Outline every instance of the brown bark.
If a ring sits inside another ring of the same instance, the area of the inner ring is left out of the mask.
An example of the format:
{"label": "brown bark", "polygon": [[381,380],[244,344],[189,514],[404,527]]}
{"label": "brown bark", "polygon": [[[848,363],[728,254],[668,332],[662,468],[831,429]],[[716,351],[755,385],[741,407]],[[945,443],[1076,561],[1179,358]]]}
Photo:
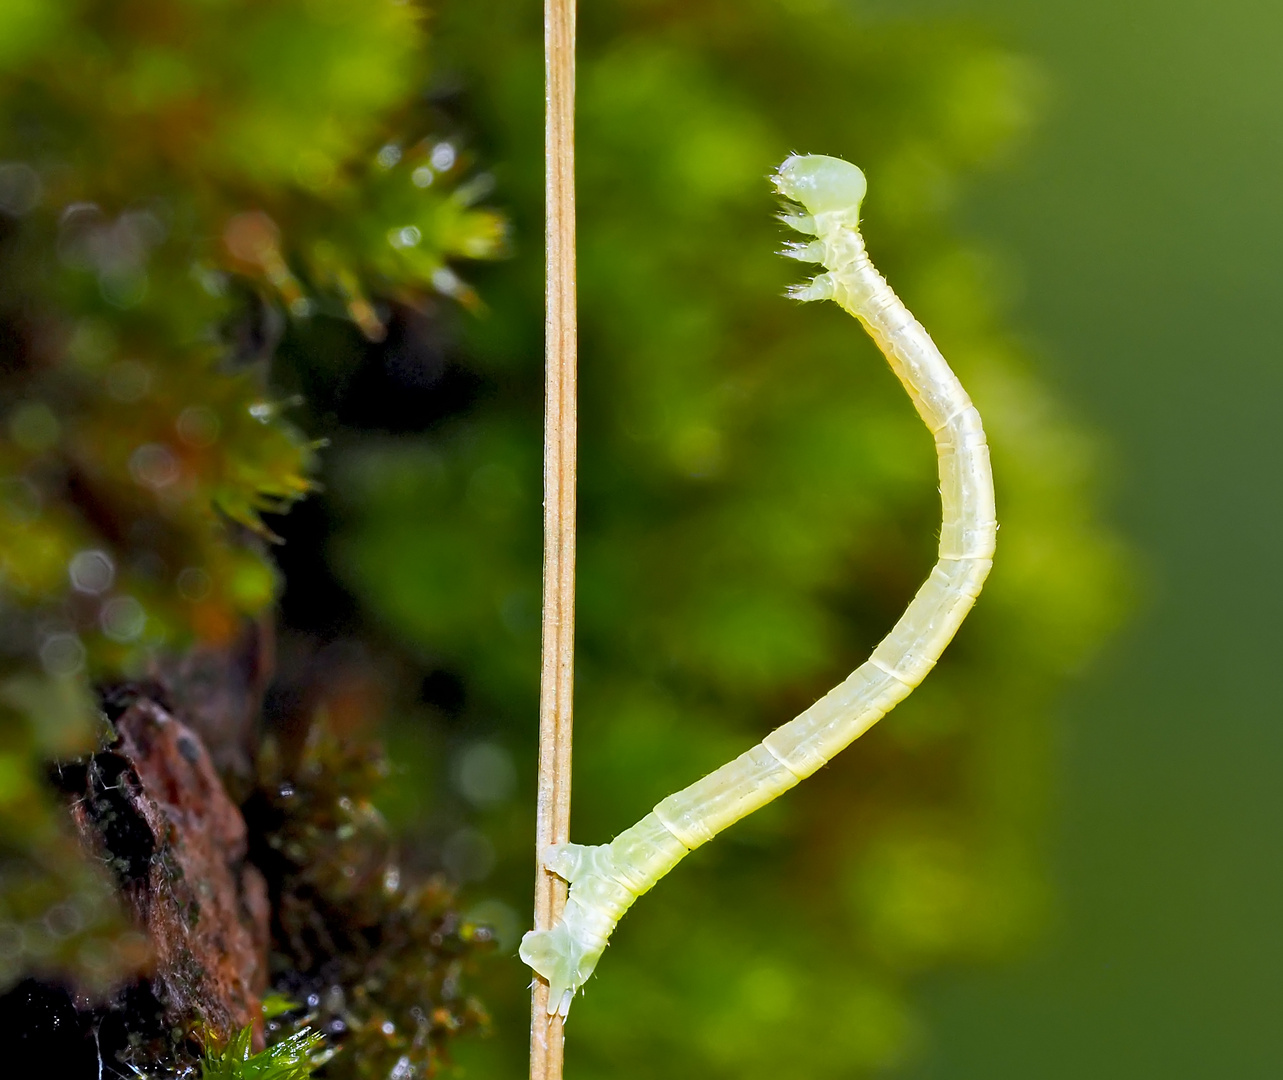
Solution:
{"label": "brown bark", "polygon": [[133,917],[152,943],[155,958],[149,981],[170,1025],[224,1038],[249,1024],[262,1045],[261,995],[266,991],[270,909],[264,878],[246,859],[247,841],[244,819],[224,788],[201,738],[150,696],[138,696],[115,720],[117,743],[93,759],[86,774],[86,790],[72,808],[76,823],[87,844],[114,869]]}

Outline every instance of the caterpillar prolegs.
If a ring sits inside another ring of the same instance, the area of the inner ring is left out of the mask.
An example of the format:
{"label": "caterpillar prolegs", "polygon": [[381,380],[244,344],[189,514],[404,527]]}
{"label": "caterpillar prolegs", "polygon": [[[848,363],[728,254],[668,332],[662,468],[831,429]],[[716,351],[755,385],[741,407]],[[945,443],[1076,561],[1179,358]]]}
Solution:
{"label": "caterpillar prolegs", "polygon": [[934,343],[869,261],[858,227],[866,183],[862,170],[838,158],[814,155],[788,157],[772,179],[778,192],[797,206],[780,216],[785,223],[815,240],[788,245],[782,254],[826,268],[808,283],[789,289],[789,296],[802,301],[832,299],[857,318],[878,345],[936,441],[942,506],[942,525],[937,564],[898,622],[863,665],[805,712],[775,730],[750,751],[659,803],[652,812],[606,845],[555,844],[542,852],[543,867],[571,883],[565,911],[553,929],[527,932],[521,943],[520,957],[550,983],[549,1010],[565,1016],[574,995],[593,971],[619,918],[689,852],[811,775],[904,699],[927,675],[973,605],[991,566],[997,530],[989,456],[980,416]]}

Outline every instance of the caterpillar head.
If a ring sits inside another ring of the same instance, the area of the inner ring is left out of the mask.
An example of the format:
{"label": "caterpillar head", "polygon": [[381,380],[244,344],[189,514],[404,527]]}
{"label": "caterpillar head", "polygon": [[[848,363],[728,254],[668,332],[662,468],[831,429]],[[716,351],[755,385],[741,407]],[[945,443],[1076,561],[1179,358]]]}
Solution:
{"label": "caterpillar head", "polygon": [[860,205],[867,189],[867,180],[859,168],[839,158],[821,155],[791,155],[781,165],[772,179],[777,191],[786,198],[801,204],[810,215],[844,211],[854,222],[858,221]]}

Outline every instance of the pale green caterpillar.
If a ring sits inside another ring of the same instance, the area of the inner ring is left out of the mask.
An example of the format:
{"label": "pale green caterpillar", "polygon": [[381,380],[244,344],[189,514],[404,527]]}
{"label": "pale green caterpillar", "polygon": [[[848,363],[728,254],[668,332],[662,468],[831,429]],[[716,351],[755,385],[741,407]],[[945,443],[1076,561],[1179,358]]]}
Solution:
{"label": "pale green caterpillar", "polygon": [[934,343],[869,261],[857,224],[867,183],[860,169],[842,160],[823,156],[790,156],[772,179],[778,192],[806,210],[780,215],[789,226],[816,239],[788,246],[784,255],[825,266],[825,272],[788,293],[800,301],[834,299],[864,325],[887,359],[936,441],[943,512],[938,562],[894,628],[862,666],[817,703],[738,758],[658,804],[650,814],[605,845],[553,844],[542,853],[543,867],[571,883],[564,914],[552,929],[527,932],[521,943],[520,957],[550,984],[549,1011],[566,1015],[573,997],[593,971],[618,920],[628,908],[691,851],[818,770],[910,693],[931,669],[973,605],[992,564],[997,529],[989,455],[980,416]]}

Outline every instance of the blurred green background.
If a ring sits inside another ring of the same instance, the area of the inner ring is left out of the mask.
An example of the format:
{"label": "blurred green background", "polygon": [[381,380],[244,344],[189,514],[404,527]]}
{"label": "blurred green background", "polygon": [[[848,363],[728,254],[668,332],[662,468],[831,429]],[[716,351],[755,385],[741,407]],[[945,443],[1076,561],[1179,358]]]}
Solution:
{"label": "blurred green background", "polygon": [[1283,341],[1277,315],[1283,236],[1278,180],[1283,161],[1283,9],[1266,3],[1016,2],[977,0],[931,8],[984,19],[1036,59],[1052,80],[1053,104],[1031,149],[1011,172],[976,193],[965,212],[972,229],[1002,244],[1022,271],[1026,295],[1016,318],[1037,339],[1040,369],[1108,440],[1112,514],[1135,544],[1144,576],[1142,604],[1129,627],[1061,704],[1054,827],[1048,838],[1059,913],[1055,928],[1033,958],[1013,969],[938,981],[929,994],[934,1047],[921,1077],[1262,1077],[1278,1075],[1282,876],[1276,849],[1283,817],[1280,789],[1278,602],[1283,592],[1273,548],[1280,526],[1275,405],[1283,388]]}
{"label": "blurred green background", "polygon": [[[574,838],[598,843],[810,702],[864,658],[930,567],[938,512],[929,440],[859,327],[832,307],[790,305],[766,172],[792,149],[846,155],[870,174],[865,230],[874,259],[945,349],[986,417],[1000,490],[1001,550],[983,601],[924,688],[818,777],[696,854],[631,912],[570,1019],[569,1070],[573,1077],[1266,1076],[1275,1042],[1278,889],[1266,849],[1278,814],[1265,703],[1270,506],[1270,272],[1278,263],[1279,13],[1269,6],[983,0],[585,0],[580,15],[579,146],[582,456]],[[513,955],[529,909],[538,632],[542,254],[542,13],[525,0],[437,0],[419,10],[386,0],[0,2],[0,321],[4,344],[0,700],[0,915],[27,951],[1,950],[0,982],[28,972],[111,981],[95,923],[70,940],[41,931],[60,888],[94,893],[72,850],[37,858],[31,824],[57,831],[30,764],[88,744],[82,692],[92,683],[159,671],[185,648],[231,648],[246,618],[277,622],[276,674],[262,722],[286,746],[317,724],[350,741],[386,741],[394,773],[377,797],[412,876],[439,873],[460,885],[464,915],[495,927],[499,948],[468,981],[495,1017],[490,1038],[460,1037],[452,1056],[473,1078],[524,1075],[528,973]]]}

